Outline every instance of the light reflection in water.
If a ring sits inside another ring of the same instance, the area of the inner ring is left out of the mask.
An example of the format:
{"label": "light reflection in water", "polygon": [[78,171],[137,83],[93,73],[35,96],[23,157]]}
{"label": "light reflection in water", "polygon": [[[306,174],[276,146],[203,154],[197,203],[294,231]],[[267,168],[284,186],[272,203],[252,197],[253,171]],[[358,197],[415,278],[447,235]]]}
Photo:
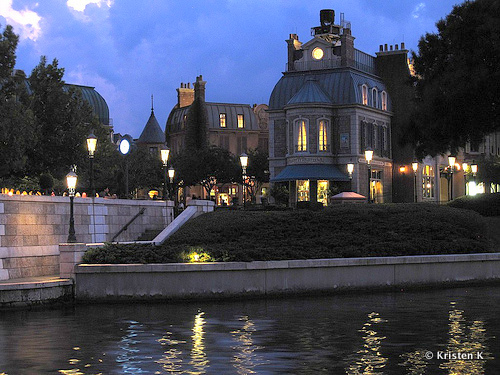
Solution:
{"label": "light reflection in water", "polygon": [[163,357],[156,362],[162,365],[162,368],[169,373],[180,372],[182,368],[182,357],[183,351],[177,348],[178,345],[186,344],[186,341],[180,341],[172,339],[172,332],[167,332],[158,342],[164,347],[166,351],[164,353]]}
{"label": "light reflection in water", "polygon": [[486,331],[484,327],[484,322],[479,320],[473,321],[468,327],[464,315],[464,311],[457,309],[456,302],[451,302],[451,309],[449,312],[449,335],[448,344],[446,350],[450,353],[468,353],[475,355],[482,352],[484,360],[476,358],[464,360],[462,359],[450,359],[438,366],[442,369],[448,370],[450,375],[460,374],[479,375],[485,372],[484,366],[487,360],[491,360],[494,358],[487,352],[486,339]]}
{"label": "light reflection in water", "polygon": [[120,370],[125,374],[138,374],[145,373],[141,367],[144,358],[140,354],[140,346],[141,342],[138,338],[138,334],[145,332],[142,325],[135,321],[130,321],[126,334],[122,339],[119,345],[119,349],[121,349],[116,359],[117,363],[121,364],[122,369]]}
{"label": "light reflection in water", "polygon": [[204,331],[204,326],[206,322],[205,318],[203,317],[205,313],[200,311],[195,317],[194,325],[192,331],[192,340],[193,346],[191,352],[191,359],[190,363],[194,368],[193,374],[205,374],[209,364],[205,350],[204,339],[205,332]]}
{"label": "light reflection in water", "polygon": [[380,370],[384,368],[388,359],[382,356],[380,349],[381,343],[386,337],[379,336],[374,325],[387,322],[379,317],[379,313],[373,312],[368,315],[368,320],[360,331],[363,335],[363,348],[358,351],[353,357],[352,362],[346,370],[346,373],[350,375],[355,375],[362,374],[371,375],[384,374],[378,370]]}
{"label": "light reflection in water", "polygon": [[243,327],[235,331],[231,332],[238,344],[232,348],[236,353],[233,358],[233,365],[237,372],[237,374],[252,374],[257,373],[253,370],[261,361],[254,352],[263,347],[255,346],[252,335],[256,330],[254,322],[247,316],[243,316],[238,319],[243,323]]}

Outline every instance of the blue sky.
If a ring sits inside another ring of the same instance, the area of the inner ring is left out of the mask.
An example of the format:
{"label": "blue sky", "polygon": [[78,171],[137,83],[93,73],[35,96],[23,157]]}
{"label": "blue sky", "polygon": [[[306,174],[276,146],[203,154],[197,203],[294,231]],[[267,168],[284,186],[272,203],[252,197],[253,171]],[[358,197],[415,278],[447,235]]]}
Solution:
{"label": "blue sky", "polygon": [[454,0],[427,1],[399,0],[360,0],[344,1],[296,0],[140,0],[0,0],[0,20],[1,30],[9,23],[21,37],[17,52],[17,67],[29,74],[39,61],[41,54],[50,60],[57,58],[61,67],[65,68],[65,80],[70,83],[92,86],[107,100],[115,131],[138,137],[149,117],[152,93],[155,101],[155,114],[162,128],[177,99],[176,89],[183,82],[194,82],[197,75],[202,74],[207,83],[207,102],[267,103],[271,92],[286,66],[286,40],[290,33],[297,33],[302,42],[310,40],[310,28],[319,25],[319,9],[334,8],[338,24],[341,11],[351,23],[356,48],[374,55],[380,44],[398,44],[404,41],[408,49],[416,51],[419,38],[427,32],[435,32],[435,22],[447,15],[458,2]]}

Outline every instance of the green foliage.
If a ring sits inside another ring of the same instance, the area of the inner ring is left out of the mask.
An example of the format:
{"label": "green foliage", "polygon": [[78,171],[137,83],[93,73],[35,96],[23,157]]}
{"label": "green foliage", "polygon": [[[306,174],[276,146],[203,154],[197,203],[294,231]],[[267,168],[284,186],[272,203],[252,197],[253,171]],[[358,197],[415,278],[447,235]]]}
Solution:
{"label": "green foliage", "polygon": [[164,251],[157,247],[146,244],[140,244],[122,245],[111,243],[106,243],[103,247],[90,249],[83,255],[82,260],[83,263],[117,264],[122,263],[164,263],[179,262],[180,260],[177,252]]}
{"label": "green foliage", "polygon": [[54,180],[51,174],[49,173],[44,173],[40,175],[39,181],[40,189],[44,191],[47,194],[49,190],[53,188],[54,184]]}
{"label": "green foliage", "polygon": [[183,186],[192,186],[200,184],[204,187],[208,196],[213,188],[217,183],[230,183],[241,179],[241,171],[237,159],[228,151],[222,148],[215,146],[194,150],[185,149],[173,157],[172,164],[175,168],[178,179],[183,181]]}
{"label": "green foliage", "polygon": [[[166,254],[160,258],[175,260],[177,254],[187,254],[195,247],[202,248],[204,252],[217,261],[241,261],[380,256],[394,256],[432,254],[474,253],[491,251],[483,219],[479,214],[469,211],[434,205],[416,204],[394,205],[352,205],[338,206],[317,211],[300,210],[286,211],[263,211],[219,210],[199,217],[189,222],[177,232],[162,246],[154,250],[154,254]],[[119,255],[111,256],[108,248],[106,262],[110,257],[118,263],[123,262]],[[101,255],[94,253],[92,259],[86,257],[86,261],[99,262]],[[128,260],[133,263],[146,258],[142,255]],[[133,245],[134,251],[126,250],[127,258],[139,249]],[[129,245],[121,245],[116,247],[122,251]]]}
{"label": "green foliage", "polygon": [[252,183],[248,188],[248,191],[252,202],[255,202],[256,195],[260,191],[263,184],[269,182],[269,169],[268,154],[267,150],[263,150],[259,148],[248,150],[248,163],[247,172],[248,176],[250,176]]}
{"label": "green foliage", "polygon": [[208,131],[208,114],[205,102],[201,97],[197,97],[191,105],[187,113],[186,124],[186,129],[185,146],[187,150],[194,151],[206,148],[208,145],[207,135]]}
{"label": "green foliage", "polygon": [[484,216],[500,216],[500,193],[496,193],[494,194],[481,194],[474,196],[465,196],[457,198],[452,201],[448,203],[448,206],[456,208],[472,210]]}
{"label": "green foliage", "polygon": [[277,204],[285,205],[288,204],[289,195],[289,191],[285,184],[283,183],[275,183],[272,187],[270,191],[270,195],[274,198]]}
{"label": "green foliage", "polygon": [[448,16],[437,23],[438,33],[427,34],[419,40],[419,54],[413,54],[415,71],[417,75],[417,107],[408,131],[413,137],[413,141],[419,155],[443,153],[449,150],[453,153],[460,147],[464,146],[467,141],[480,142],[485,135],[499,129],[500,107],[498,103],[498,92],[500,92],[500,71],[498,67],[498,58],[500,54],[500,2],[496,0],[476,0],[457,5]]}

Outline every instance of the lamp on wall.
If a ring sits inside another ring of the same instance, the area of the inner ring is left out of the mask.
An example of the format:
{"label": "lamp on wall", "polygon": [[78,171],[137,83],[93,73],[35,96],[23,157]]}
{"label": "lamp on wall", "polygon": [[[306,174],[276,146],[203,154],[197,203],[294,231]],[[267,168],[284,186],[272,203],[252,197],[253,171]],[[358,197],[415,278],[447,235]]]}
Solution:
{"label": "lamp on wall", "polygon": [[368,203],[372,203],[371,196],[371,161],[373,158],[373,150],[369,149],[366,149],[365,152],[365,159],[367,163],[368,169],[368,193],[367,200],[368,198]]}
{"label": "lamp on wall", "polygon": [[74,223],[74,199],[76,187],[77,179],[77,175],[73,169],[66,175],[67,184],[70,200],[70,221],[68,239],[67,238],[68,243],[75,243],[76,239]]}

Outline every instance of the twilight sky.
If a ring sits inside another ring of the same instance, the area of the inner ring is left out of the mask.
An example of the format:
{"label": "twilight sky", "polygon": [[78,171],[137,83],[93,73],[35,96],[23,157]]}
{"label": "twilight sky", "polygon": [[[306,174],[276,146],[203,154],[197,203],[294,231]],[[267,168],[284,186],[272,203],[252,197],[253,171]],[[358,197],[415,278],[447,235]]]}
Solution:
{"label": "twilight sky", "polygon": [[404,41],[407,49],[416,50],[419,38],[426,32],[435,32],[435,22],[447,15],[459,0],[354,0],[348,1],[300,0],[88,0],[0,0],[0,31],[9,23],[20,36],[16,67],[29,74],[39,61],[41,55],[59,59],[59,66],[65,68],[65,82],[93,86],[107,100],[115,132],[126,133],[138,138],[150,114],[151,98],[154,94],[155,115],[163,129],[169,113],[177,100],[176,88],[183,82],[194,82],[197,75],[202,74],[207,83],[207,102],[268,103],[270,93],[286,67],[286,40],[290,33],[297,33],[302,43],[310,40],[310,27],[319,26],[319,10],[326,8],[334,9],[337,24],[342,11],[351,23],[356,48],[374,55],[380,44],[398,44]]}

